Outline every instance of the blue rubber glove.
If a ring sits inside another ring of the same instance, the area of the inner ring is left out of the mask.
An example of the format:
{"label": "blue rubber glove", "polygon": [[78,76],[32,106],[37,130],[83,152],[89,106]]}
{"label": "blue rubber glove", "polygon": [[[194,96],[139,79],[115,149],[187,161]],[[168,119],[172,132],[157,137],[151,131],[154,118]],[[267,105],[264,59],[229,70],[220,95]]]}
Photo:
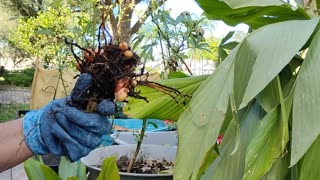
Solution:
{"label": "blue rubber glove", "polygon": [[66,156],[73,162],[88,154],[92,150],[99,146],[102,135],[108,134],[111,130],[111,122],[105,117],[115,113],[115,107],[114,103],[106,100],[100,102],[97,107],[97,113],[91,113],[82,111],[75,107],[69,105],[70,99],[83,99],[89,94],[83,93],[84,87],[88,87],[92,82],[92,78],[90,74],[82,74],[78,80],[70,96],[60,99],[51,101],[49,104],[39,110],[30,111],[24,116],[23,125],[24,136],[28,146],[33,153],[39,155],[50,153],[61,156]]}

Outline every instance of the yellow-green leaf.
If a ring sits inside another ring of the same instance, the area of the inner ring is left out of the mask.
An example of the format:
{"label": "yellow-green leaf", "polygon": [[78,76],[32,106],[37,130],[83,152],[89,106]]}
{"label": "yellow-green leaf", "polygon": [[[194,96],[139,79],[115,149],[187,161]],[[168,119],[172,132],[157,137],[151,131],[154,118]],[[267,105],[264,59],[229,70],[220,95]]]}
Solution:
{"label": "yellow-green leaf", "polygon": [[112,157],[107,157],[103,162],[102,166],[101,171],[98,177],[98,180],[106,180],[110,179],[115,180],[120,180],[120,177],[118,169],[116,162],[116,156],[110,156]]}
{"label": "yellow-green leaf", "polygon": [[[175,100],[170,96],[159,91],[155,89],[143,86],[139,86],[137,89],[141,92],[140,95],[147,98],[148,102],[141,99],[129,98],[129,103],[125,106],[124,111],[129,117],[138,118],[142,119],[149,118],[163,119],[163,120],[167,119],[176,121],[179,117],[182,112],[189,106],[190,97],[184,96],[186,97],[174,95],[173,96],[177,99]],[[192,77],[182,78],[169,79],[165,80],[157,81],[157,83],[170,87],[174,88],[178,90],[182,93],[186,95],[191,96],[200,85],[208,76],[196,76]]]}

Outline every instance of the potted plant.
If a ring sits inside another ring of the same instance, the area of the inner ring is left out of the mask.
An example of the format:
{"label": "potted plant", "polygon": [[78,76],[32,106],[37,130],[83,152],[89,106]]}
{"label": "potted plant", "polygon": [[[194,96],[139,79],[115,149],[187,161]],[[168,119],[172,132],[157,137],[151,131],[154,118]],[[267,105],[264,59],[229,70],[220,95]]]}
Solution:
{"label": "potted plant", "polygon": [[119,170],[119,174],[122,180],[132,180],[145,179],[168,180],[173,179],[173,171],[176,152],[177,146],[148,145],[142,145],[137,158],[137,165],[133,169],[136,173],[125,172],[130,161],[130,159],[133,153],[136,152],[136,144],[128,144],[126,145],[118,145],[102,147],[98,148],[94,150],[87,156],[81,159],[81,160],[87,167],[90,173],[90,178],[93,179],[97,179],[97,178],[101,172],[102,165],[104,160],[109,157],[116,156],[117,165]]}
{"label": "potted plant", "polygon": [[[174,161],[177,147],[176,146],[160,145],[152,145],[142,144],[147,123],[146,119],[151,118],[164,119],[164,117],[168,117],[174,121],[178,119],[180,113],[188,106],[189,100],[179,104],[169,96],[163,96],[163,93],[151,88],[142,86],[140,88],[142,96],[147,95],[149,102],[133,100],[129,97],[127,106],[124,109],[125,114],[143,119],[142,129],[139,135],[138,141],[134,144],[120,145],[111,146],[99,148],[91,153],[86,157],[82,158],[82,162],[91,170],[94,178],[98,176],[98,172],[102,169],[97,167],[101,166],[104,159],[116,155],[118,160],[123,155],[128,155],[130,159],[132,159],[131,163],[135,162],[135,160],[147,155],[151,158],[153,155],[155,160],[162,160],[163,158],[168,161]],[[206,76],[201,76],[197,77],[192,77],[176,79],[171,79],[156,81],[167,86],[175,84],[177,89],[183,93],[192,93],[200,85],[202,81],[206,79]],[[144,178],[148,177],[155,178],[159,175],[159,178],[167,178],[172,179],[172,171],[169,171],[169,174],[138,175],[137,173],[120,172],[120,176],[132,177],[136,178],[140,176]],[[127,168],[127,169],[131,169],[129,164]],[[168,104],[172,108],[168,109]],[[167,153],[161,153],[162,151]]]}
{"label": "potted plant", "polygon": [[[319,160],[318,151],[320,146],[319,135],[319,91],[318,70],[320,66],[319,43],[320,39],[319,24],[319,4],[315,1],[295,1],[298,5],[294,7],[290,4],[283,1],[263,1],[197,0],[209,18],[222,20],[229,25],[235,26],[239,23],[245,23],[251,27],[250,34],[236,47],[229,54],[210,77],[201,85],[195,93],[188,109],[182,113],[178,122],[179,132],[179,142],[174,176],[177,179],[317,179],[319,175]],[[215,140],[219,134],[225,134],[221,143],[218,148]]]}

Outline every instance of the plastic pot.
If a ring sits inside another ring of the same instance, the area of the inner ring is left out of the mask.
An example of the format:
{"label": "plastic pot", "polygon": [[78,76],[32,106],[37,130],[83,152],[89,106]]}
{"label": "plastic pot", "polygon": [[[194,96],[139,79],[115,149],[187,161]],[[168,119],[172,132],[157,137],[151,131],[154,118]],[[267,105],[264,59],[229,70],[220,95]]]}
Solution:
{"label": "plastic pot", "polygon": [[[94,150],[85,157],[84,156],[81,160],[87,167],[90,173],[89,179],[97,179],[98,176],[101,170],[101,166],[104,159],[111,156],[117,155],[118,159],[122,156],[127,155],[129,158],[135,150],[137,144],[129,144],[127,145],[118,145],[101,147]],[[153,145],[143,144],[139,152],[138,158],[142,156],[145,159],[162,160],[164,157],[168,161],[174,161],[176,156],[177,146],[171,146]],[[144,180],[173,180],[173,173],[167,174],[147,174],[129,173],[119,172],[121,180],[139,180],[143,179]]]}

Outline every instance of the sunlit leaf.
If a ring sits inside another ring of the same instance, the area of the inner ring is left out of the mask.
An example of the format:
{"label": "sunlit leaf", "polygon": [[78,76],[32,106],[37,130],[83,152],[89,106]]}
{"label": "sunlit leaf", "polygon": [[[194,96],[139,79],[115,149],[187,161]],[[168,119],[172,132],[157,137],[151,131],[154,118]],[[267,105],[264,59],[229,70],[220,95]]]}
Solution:
{"label": "sunlit leaf", "polygon": [[[179,117],[182,112],[187,108],[191,98],[182,96],[172,95],[178,99],[175,100],[171,97],[155,89],[143,86],[138,87],[141,96],[146,97],[149,102],[142,100],[131,98],[129,101],[128,105],[126,105],[124,111],[128,116],[142,119],[146,118],[151,119],[149,118],[162,119],[167,119],[176,121]],[[192,95],[193,93],[208,76],[194,76],[196,77],[178,78],[174,79],[170,79],[158,81],[158,83],[174,88],[186,95]]]}
{"label": "sunlit leaf", "polygon": [[66,157],[62,156],[60,160],[59,167],[59,175],[62,179],[66,179],[70,177],[76,177],[81,180],[86,180],[86,168],[84,164],[80,161],[71,163]]}
{"label": "sunlit leaf", "polygon": [[308,15],[300,8],[295,10],[288,4],[281,1],[275,0],[256,0],[252,1],[244,0],[226,0],[222,1],[218,0],[196,0],[205,12],[208,19],[220,20],[229,25],[234,26],[241,23],[245,23],[255,29],[270,24],[290,20],[303,20],[310,19]]}
{"label": "sunlit leaf", "polygon": [[24,162],[24,167],[28,177],[31,180],[40,180],[44,179],[49,180],[61,180],[61,178],[49,167],[37,161],[32,158],[30,158]]}
{"label": "sunlit leaf", "polygon": [[184,73],[179,71],[174,71],[176,72],[173,72],[169,74],[168,75],[169,80],[170,79],[179,78],[183,78],[190,77],[188,75]]}
{"label": "sunlit leaf", "polygon": [[228,40],[229,41],[230,38],[233,37],[233,36],[235,32],[236,31],[232,31],[228,32],[228,33],[221,41],[221,45],[225,44]]}
{"label": "sunlit leaf", "polygon": [[114,180],[120,180],[120,177],[118,169],[116,162],[116,156],[111,156],[113,157],[107,157],[103,162],[102,166],[101,171],[98,177],[98,180],[109,180],[107,179]]}
{"label": "sunlit leaf", "polygon": [[[270,83],[291,60],[305,43],[313,32],[319,20],[317,18],[312,20],[296,21],[288,21],[267,26],[253,32],[242,42],[236,55],[235,68],[235,77],[234,86],[236,103],[240,108],[245,106],[249,102]],[[299,27],[305,27],[302,34]]]}

